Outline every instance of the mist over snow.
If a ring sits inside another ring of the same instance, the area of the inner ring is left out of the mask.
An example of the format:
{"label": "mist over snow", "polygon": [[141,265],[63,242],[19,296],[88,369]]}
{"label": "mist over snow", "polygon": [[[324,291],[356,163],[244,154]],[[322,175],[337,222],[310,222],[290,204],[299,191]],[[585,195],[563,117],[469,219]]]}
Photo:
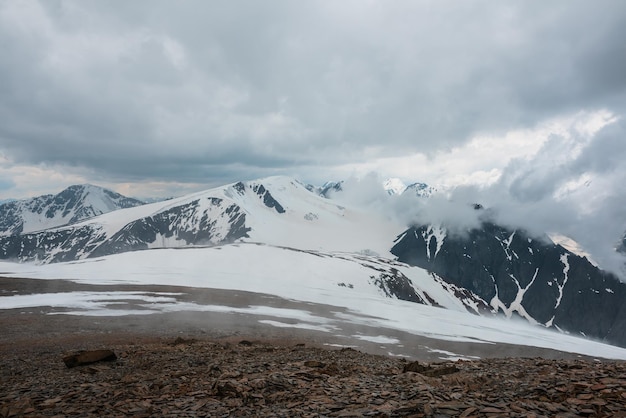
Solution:
{"label": "mist over snow", "polygon": [[[446,188],[428,198],[417,198],[407,193],[400,195],[388,195],[381,186],[384,181],[382,175],[371,173],[359,179],[355,177],[346,180],[342,191],[332,194],[332,198],[380,212],[406,225],[417,224],[444,224],[455,234],[480,226],[481,221],[487,220],[512,228],[522,228],[536,238],[545,239],[547,234],[559,234],[574,240],[600,267],[614,272],[621,277],[626,277],[626,257],[615,251],[626,231],[626,194],[622,191],[626,180],[626,122],[608,113],[604,123],[597,127],[576,123],[558,134],[552,134],[532,156],[512,160],[499,174],[496,181],[480,185],[464,185]],[[478,211],[474,205],[482,205]]]}
{"label": "mist over snow", "polygon": [[340,190],[329,189],[328,194],[329,198],[358,207],[365,208],[383,213],[387,210],[390,200],[390,194],[384,189],[382,177],[377,173],[369,173],[362,177],[352,176],[342,181]]}

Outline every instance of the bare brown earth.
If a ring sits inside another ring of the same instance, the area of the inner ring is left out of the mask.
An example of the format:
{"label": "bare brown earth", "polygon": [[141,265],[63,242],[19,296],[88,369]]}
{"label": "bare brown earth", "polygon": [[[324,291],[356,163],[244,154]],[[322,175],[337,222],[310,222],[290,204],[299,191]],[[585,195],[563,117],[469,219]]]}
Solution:
{"label": "bare brown earth", "polygon": [[[420,337],[395,334],[408,358],[388,356],[387,352],[400,348],[353,340],[318,332],[260,325],[256,316],[206,313],[138,315],[130,317],[83,317],[38,308],[0,310],[0,417],[15,416],[315,416],[516,416],[591,416],[626,417],[626,362],[602,361],[554,351],[504,345],[468,344],[439,342]],[[197,302],[228,304],[234,306],[256,303],[262,298],[266,304],[303,309],[297,302],[238,292],[181,289]],[[115,353],[115,360],[68,368],[62,360],[83,350],[109,349]],[[0,289],[16,294],[41,292],[42,282],[0,280]],[[482,357],[472,361],[441,361],[433,348]],[[77,290],[74,283],[60,281],[46,284],[53,291]],[[364,328],[349,330],[346,334],[376,335],[375,330]],[[327,346],[339,343],[359,346],[355,349]],[[324,307],[307,305],[305,309],[323,311]],[[173,291],[169,287],[151,291]]]}

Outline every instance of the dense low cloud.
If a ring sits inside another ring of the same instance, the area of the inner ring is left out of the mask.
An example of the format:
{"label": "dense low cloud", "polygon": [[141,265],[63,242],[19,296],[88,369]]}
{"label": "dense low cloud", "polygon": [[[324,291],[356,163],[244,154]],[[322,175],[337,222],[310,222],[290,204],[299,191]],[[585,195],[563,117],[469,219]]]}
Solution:
{"label": "dense low cloud", "polygon": [[[601,129],[596,135],[586,136],[578,132],[571,132],[567,135],[550,138],[536,155],[523,161],[515,160],[508,165],[497,182],[487,187],[460,187],[450,191],[443,203],[452,207],[474,202],[482,204],[489,212],[489,217],[499,223],[514,228],[522,228],[539,238],[546,233],[558,233],[573,239],[601,266],[614,271],[626,278],[625,264],[626,259],[615,251],[626,231],[626,196],[621,185],[626,184],[626,122],[621,119]],[[442,219],[441,203],[424,201],[425,208],[414,218],[420,221],[450,222],[468,228],[476,225],[476,218],[469,216],[463,211],[461,216],[447,211]]]}
{"label": "dense low cloud", "polygon": [[330,171],[337,165],[362,162],[372,157],[391,157],[416,153],[430,154],[464,144],[478,133],[497,133],[536,125],[543,120],[583,110],[606,108],[620,115],[625,98],[626,56],[626,3],[606,0],[601,2],[563,1],[544,3],[371,1],[271,2],[237,1],[222,3],[191,1],[179,4],[163,1],[113,3],[100,1],[4,2],[0,5],[0,42],[4,54],[0,66],[0,152],[15,164],[45,164],[87,169],[109,179],[204,182],[208,184],[279,173],[294,173],[308,180],[322,180],[321,170]]}

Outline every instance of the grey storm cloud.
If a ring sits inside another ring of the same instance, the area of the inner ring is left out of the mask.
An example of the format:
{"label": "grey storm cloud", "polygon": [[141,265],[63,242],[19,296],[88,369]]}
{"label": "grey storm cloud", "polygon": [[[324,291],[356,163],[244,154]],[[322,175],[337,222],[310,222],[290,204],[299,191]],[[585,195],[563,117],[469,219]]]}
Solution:
{"label": "grey storm cloud", "polygon": [[[375,147],[380,157],[433,152],[462,144],[474,135],[531,126],[546,119],[582,110],[607,109],[621,115],[626,96],[626,2],[605,0],[596,2],[579,1],[531,2],[374,1],[266,2],[242,1],[220,2],[190,1],[175,3],[162,1],[130,2],[79,1],[1,2],[0,7],[0,152],[16,162],[86,167],[110,177],[205,181],[230,175],[257,176],[304,167],[325,167],[362,161],[368,148]],[[538,194],[519,179],[519,193]]]}

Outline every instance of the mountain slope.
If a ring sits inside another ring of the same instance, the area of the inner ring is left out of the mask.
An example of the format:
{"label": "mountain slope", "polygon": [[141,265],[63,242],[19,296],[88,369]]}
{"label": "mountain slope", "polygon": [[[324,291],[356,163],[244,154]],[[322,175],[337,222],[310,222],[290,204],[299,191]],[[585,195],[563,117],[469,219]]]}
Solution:
{"label": "mountain slope", "polygon": [[485,221],[481,227],[468,231],[466,235],[450,235],[445,228],[431,225],[412,227],[399,236],[391,252],[401,261],[424,268],[448,282],[471,291],[488,302],[492,308],[508,316],[519,315],[532,322],[607,341],[624,346],[626,342],[626,285],[613,275],[599,269],[587,260],[548,240],[533,239],[520,230],[512,231]]}
{"label": "mountain slope", "polygon": [[[232,280],[242,281],[237,286],[244,286],[248,291],[278,293],[289,295],[302,299],[304,294],[321,291],[326,294],[327,301],[348,297],[393,299],[449,309],[459,312],[475,312],[473,308],[485,302],[468,294],[464,300],[458,298],[454,287],[429,275],[422,269],[382,257],[339,252],[305,250],[254,243],[237,243],[218,246],[170,249],[156,249],[148,251],[122,253],[92,259],[35,266],[26,264],[2,265],[4,271],[15,269],[26,275],[36,272],[44,277],[63,277],[89,281],[95,278],[101,283],[108,283],[113,276],[115,282],[123,275],[123,271],[134,271],[136,266],[153,266],[173,264],[181,276],[197,277],[199,270],[202,282],[194,285],[208,285],[219,288],[226,288],[235,284]],[[105,264],[109,267],[98,272],[97,266]]]}
{"label": "mountain slope", "polygon": [[142,202],[93,185],[73,185],[55,195],[46,195],[33,198],[8,202],[0,205],[0,236],[24,234],[75,223],[89,218],[120,209],[138,206],[144,204]]}

